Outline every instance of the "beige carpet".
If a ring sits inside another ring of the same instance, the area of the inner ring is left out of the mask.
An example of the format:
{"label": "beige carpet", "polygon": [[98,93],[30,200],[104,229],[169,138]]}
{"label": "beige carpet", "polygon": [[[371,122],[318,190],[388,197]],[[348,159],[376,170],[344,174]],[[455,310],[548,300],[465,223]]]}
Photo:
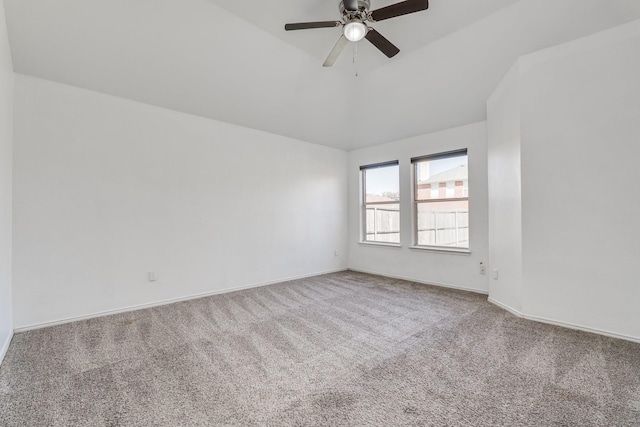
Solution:
{"label": "beige carpet", "polygon": [[640,426],[640,345],[518,319],[485,301],[487,297],[352,272],[344,272],[195,300],[162,307],[17,334],[0,369],[0,426],[222,426],[226,425],[313,426],[330,425],[395,426]]}

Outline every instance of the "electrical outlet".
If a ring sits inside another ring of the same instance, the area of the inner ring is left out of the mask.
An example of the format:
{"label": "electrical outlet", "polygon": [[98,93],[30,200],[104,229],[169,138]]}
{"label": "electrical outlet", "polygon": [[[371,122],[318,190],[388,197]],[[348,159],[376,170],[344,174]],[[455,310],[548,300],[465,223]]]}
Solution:
{"label": "electrical outlet", "polygon": [[155,272],[148,272],[148,281],[150,282],[154,282],[158,280],[157,277],[157,273]]}
{"label": "electrical outlet", "polygon": [[498,269],[493,269],[492,271],[493,275],[493,279],[496,280],[498,280],[499,275],[498,273]]}
{"label": "electrical outlet", "polygon": [[486,264],[485,266],[483,262],[481,262],[480,265],[480,274],[482,275],[486,275]]}
{"label": "electrical outlet", "polygon": [[334,250],[334,256],[337,257],[338,257],[338,250]]}

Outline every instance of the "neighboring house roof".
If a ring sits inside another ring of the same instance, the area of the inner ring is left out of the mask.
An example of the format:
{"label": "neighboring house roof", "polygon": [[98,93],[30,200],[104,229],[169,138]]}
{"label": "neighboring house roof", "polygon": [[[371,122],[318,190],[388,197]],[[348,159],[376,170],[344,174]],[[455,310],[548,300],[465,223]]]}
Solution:
{"label": "neighboring house roof", "polygon": [[420,181],[421,184],[437,183],[441,182],[454,181],[462,181],[468,179],[468,169],[466,164],[461,164],[461,165],[432,176],[426,181]]}
{"label": "neighboring house roof", "polygon": [[379,195],[371,194],[367,194],[366,197],[366,201],[370,203],[383,202],[397,202],[396,200],[386,197]]}

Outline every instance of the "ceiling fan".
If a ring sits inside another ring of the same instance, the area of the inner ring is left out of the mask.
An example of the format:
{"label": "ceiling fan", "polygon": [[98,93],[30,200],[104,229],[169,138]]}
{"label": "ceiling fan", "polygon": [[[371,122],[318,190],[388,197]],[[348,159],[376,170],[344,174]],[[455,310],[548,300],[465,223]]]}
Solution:
{"label": "ceiling fan", "polygon": [[339,9],[342,16],[342,21],[328,21],[297,23],[290,23],[285,25],[285,31],[321,28],[329,28],[343,26],[343,34],[330,53],[323,65],[325,67],[332,67],[339,56],[350,41],[357,42],[365,38],[389,58],[393,57],[400,52],[398,48],[374,29],[367,24],[421,11],[428,9],[428,0],[409,0],[387,6],[370,12],[370,0],[340,0]]}

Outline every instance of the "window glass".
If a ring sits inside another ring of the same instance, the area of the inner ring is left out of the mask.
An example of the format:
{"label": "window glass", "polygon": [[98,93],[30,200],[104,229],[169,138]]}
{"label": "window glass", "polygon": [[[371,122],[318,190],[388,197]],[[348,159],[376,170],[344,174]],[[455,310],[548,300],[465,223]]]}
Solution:
{"label": "window glass", "polygon": [[397,162],[380,165],[366,166],[361,167],[363,187],[362,215],[363,229],[363,241],[369,242],[400,244],[400,220],[399,167]]}
{"label": "window glass", "polygon": [[365,181],[365,187],[366,203],[385,201],[399,201],[399,168],[397,164],[392,166],[381,167],[370,169],[364,169]]}
{"label": "window glass", "polygon": [[469,248],[469,211],[468,158],[466,150],[457,152],[437,154],[411,160],[414,166],[415,190],[414,196],[415,220],[414,227],[415,245],[421,246]]}
{"label": "window glass", "polygon": [[365,241],[391,243],[400,243],[399,204],[381,205],[372,204],[364,206],[366,215],[365,222],[366,226]]}
{"label": "window glass", "polygon": [[468,201],[462,202],[448,202],[426,203],[418,204],[417,209],[417,245],[422,246],[444,246],[464,248],[468,248],[469,240],[469,216]]}

